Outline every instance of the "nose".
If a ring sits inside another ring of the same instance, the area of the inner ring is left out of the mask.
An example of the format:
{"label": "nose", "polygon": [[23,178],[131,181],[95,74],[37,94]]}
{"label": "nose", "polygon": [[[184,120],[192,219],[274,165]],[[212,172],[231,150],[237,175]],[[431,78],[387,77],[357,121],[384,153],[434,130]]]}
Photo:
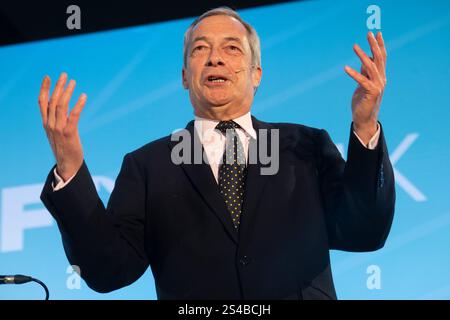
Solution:
{"label": "nose", "polygon": [[215,66],[222,66],[224,65],[224,61],[220,54],[220,53],[217,49],[213,48],[212,50],[211,48],[210,54],[206,63],[206,66],[210,66],[208,67]]}

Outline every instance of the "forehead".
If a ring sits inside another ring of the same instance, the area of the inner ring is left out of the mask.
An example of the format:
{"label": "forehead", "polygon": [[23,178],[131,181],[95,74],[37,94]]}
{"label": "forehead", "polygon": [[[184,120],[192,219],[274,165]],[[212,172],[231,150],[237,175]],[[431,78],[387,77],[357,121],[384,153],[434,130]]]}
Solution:
{"label": "forehead", "polygon": [[247,30],[241,22],[234,18],[229,16],[221,15],[211,16],[203,19],[193,28],[191,36],[191,41],[197,37],[218,38],[232,37],[236,37],[242,40],[247,39]]}

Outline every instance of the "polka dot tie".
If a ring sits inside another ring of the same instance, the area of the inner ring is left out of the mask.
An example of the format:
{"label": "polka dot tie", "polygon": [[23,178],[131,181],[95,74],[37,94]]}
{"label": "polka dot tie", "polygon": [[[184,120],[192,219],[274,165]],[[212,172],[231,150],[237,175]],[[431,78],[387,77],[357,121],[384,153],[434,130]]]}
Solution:
{"label": "polka dot tie", "polygon": [[242,205],[245,188],[246,168],[246,161],[243,147],[235,129],[240,127],[238,124],[231,120],[229,121],[222,121],[215,127],[225,135],[226,140],[222,163],[219,169],[219,180],[218,178],[220,192],[224,199],[236,230],[238,230],[240,222],[240,218],[242,211]]}

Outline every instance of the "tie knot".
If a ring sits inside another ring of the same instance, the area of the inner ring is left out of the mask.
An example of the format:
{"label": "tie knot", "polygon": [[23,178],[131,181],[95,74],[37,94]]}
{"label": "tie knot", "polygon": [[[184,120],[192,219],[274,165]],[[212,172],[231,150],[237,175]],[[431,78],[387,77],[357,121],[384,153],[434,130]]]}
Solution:
{"label": "tie knot", "polygon": [[226,134],[226,130],[236,129],[237,128],[241,128],[239,124],[238,124],[232,120],[227,120],[229,121],[221,121],[217,124],[215,128],[222,132],[224,134]]}

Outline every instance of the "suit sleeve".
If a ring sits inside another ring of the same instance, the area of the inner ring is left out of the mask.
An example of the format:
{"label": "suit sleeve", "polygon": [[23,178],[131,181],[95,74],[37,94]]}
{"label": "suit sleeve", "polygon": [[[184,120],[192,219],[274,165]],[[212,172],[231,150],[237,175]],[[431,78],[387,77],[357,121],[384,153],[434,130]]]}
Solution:
{"label": "suit sleeve", "polygon": [[319,134],[319,162],[318,169],[322,196],[324,205],[330,249],[336,249],[350,251],[373,251],[383,247],[389,233],[393,219],[395,204],[395,188],[393,171],[390,161],[382,128],[380,123],[381,132],[377,147],[372,150],[365,148],[358,140],[351,127],[347,159],[346,163],[342,158],[339,152],[326,131],[321,130]]}
{"label": "suit sleeve", "polygon": [[52,191],[53,169],[49,173],[41,195],[41,199],[48,210],[55,219],[62,236],[63,246],[70,263],[80,268],[81,276],[92,289],[98,292],[109,292],[131,284],[143,274],[148,266],[148,259],[145,252],[144,243],[145,203],[145,182],[144,177],[132,155],[128,153],[124,158],[121,169],[106,208],[99,197],[85,161],[70,183],[62,189],[57,191]]}

